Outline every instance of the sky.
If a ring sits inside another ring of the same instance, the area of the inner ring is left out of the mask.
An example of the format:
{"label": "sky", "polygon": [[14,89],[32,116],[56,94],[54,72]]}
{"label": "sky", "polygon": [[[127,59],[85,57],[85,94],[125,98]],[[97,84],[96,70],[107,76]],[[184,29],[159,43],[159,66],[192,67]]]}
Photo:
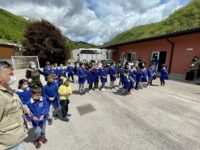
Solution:
{"label": "sky", "polygon": [[158,22],[168,17],[172,13],[176,10],[188,4],[192,0],[0,0],[0,7],[9,11],[17,15],[28,17],[34,19],[44,19],[49,21],[58,27],[59,27],[63,35],[75,41],[82,41],[99,45],[109,41],[113,38],[118,34],[127,30],[135,26],[156,22]]}

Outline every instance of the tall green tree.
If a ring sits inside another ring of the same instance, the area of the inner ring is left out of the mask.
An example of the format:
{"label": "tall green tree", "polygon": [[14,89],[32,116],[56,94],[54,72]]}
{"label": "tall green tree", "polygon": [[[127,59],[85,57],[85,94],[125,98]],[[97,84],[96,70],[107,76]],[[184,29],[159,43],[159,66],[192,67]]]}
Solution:
{"label": "tall green tree", "polygon": [[24,39],[22,43],[22,44],[25,49],[24,55],[34,56],[32,55],[38,56],[40,63],[41,66],[44,66],[46,61],[50,61],[52,63],[65,63],[70,57],[70,51],[67,46],[66,43],[64,36],[62,35],[60,30],[55,26],[49,22],[45,20],[43,20],[39,21],[31,22],[28,26],[25,32]]}

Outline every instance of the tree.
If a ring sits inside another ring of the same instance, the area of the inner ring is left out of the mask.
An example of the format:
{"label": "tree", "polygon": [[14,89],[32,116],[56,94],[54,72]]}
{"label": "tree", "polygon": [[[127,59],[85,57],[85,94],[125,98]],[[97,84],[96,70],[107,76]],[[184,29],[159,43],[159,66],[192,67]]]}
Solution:
{"label": "tree", "polygon": [[34,56],[32,55],[38,56],[40,63],[41,66],[44,66],[46,61],[50,61],[52,63],[56,63],[61,64],[59,63],[64,63],[69,59],[70,55],[70,51],[67,47],[65,38],[62,35],[60,30],[52,24],[45,20],[41,20],[43,21],[39,21],[31,22],[28,26],[25,32],[24,37],[22,44],[25,49],[24,55]]}

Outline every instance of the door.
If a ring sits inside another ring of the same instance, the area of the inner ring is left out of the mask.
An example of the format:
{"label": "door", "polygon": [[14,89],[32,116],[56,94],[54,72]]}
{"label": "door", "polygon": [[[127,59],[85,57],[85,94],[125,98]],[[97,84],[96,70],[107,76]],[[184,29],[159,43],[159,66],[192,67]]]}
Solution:
{"label": "door", "polygon": [[161,51],[159,55],[159,62],[158,69],[159,73],[162,67],[162,64],[165,64],[166,63],[166,59],[167,53],[166,51]]}

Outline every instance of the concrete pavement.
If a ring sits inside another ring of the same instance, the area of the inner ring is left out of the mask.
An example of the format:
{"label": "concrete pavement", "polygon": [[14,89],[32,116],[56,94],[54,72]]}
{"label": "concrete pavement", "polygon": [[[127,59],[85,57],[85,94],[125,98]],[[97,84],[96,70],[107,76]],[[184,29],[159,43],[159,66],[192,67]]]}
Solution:
{"label": "concrete pavement", "polygon": [[[108,89],[104,92],[93,93],[82,96],[77,93],[78,85],[72,84],[74,94],[70,97],[71,101],[70,106],[70,112],[72,115],[69,123],[59,120],[55,120],[51,126],[47,125],[47,133],[48,143],[44,145],[39,149],[44,150],[200,150],[200,88],[198,85],[186,84],[182,82],[171,81],[167,81],[165,87],[155,86],[146,88],[138,91],[134,91],[132,95],[128,96],[122,96],[118,94],[118,89],[111,91]],[[88,104],[96,110],[80,115],[77,107],[83,107]],[[26,150],[35,150],[34,146],[30,143],[30,139],[26,139],[24,143]],[[159,85],[159,79],[154,83]]]}

